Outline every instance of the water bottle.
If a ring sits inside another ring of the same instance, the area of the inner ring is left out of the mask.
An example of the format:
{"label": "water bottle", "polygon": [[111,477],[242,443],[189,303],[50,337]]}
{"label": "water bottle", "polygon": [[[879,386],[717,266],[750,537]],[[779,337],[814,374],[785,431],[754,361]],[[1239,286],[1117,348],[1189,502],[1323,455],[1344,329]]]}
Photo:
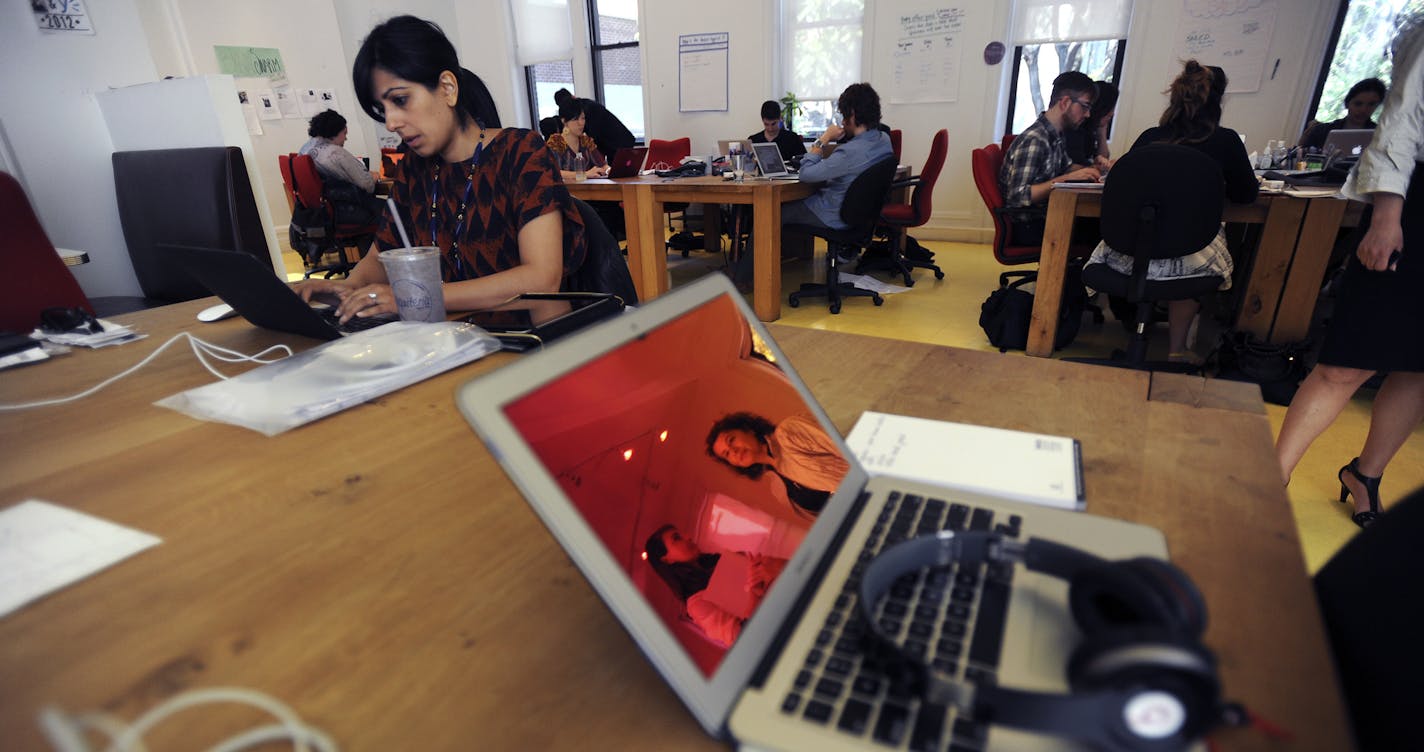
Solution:
{"label": "water bottle", "polygon": [[582,153],[579,153],[574,156],[573,170],[576,174],[576,181],[582,181],[586,179],[586,170],[584,157]]}

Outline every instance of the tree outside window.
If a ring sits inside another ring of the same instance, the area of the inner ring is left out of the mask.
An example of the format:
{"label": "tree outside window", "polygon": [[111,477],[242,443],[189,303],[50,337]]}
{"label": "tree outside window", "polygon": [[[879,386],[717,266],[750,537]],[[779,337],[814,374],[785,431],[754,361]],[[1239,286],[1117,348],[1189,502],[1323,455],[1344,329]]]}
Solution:
{"label": "tree outside window", "polygon": [[1067,71],[1081,71],[1095,81],[1104,80],[1117,84],[1127,40],[1115,39],[1102,39],[1022,45],[1015,49],[1016,65],[1014,69],[1008,115],[1006,119],[1007,133],[1017,134],[1027,128],[1047,107],[1053,79]]}
{"label": "tree outside window", "polygon": [[1373,77],[1390,84],[1392,70],[1389,49],[1397,28],[1397,20],[1402,17],[1424,13],[1424,0],[1345,0],[1337,21],[1335,44],[1317,90],[1311,120],[1319,122],[1329,122],[1345,116],[1344,97],[1356,82]]}

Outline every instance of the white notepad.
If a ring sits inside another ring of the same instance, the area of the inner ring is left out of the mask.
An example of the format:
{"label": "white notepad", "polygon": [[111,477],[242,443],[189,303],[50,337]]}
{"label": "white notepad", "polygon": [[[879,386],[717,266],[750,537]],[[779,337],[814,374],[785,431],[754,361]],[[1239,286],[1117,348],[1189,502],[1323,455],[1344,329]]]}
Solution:
{"label": "white notepad", "polygon": [[1084,500],[1079,442],[1071,438],[866,411],[845,439],[863,467],[872,475],[884,475],[1006,497],[1068,510],[1083,510]]}
{"label": "white notepad", "polygon": [[0,511],[0,617],[34,600],[104,569],[162,541],[157,537],[47,502],[31,499]]}

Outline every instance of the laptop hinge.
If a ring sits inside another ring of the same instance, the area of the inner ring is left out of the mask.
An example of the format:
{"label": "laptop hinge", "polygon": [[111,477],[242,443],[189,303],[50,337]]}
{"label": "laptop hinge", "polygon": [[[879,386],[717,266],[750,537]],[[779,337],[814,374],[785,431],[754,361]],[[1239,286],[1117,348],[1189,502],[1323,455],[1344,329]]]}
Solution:
{"label": "laptop hinge", "polygon": [[[844,542],[871,497],[869,490],[862,490],[823,553],[789,613],[793,617],[803,614],[811,599],[818,591],[822,581],[833,562],[837,559]],[[786,618],[776,632],[748,682],[750,687],[761,688],[780,656],[792,633],[800,622],[800,618]]]}

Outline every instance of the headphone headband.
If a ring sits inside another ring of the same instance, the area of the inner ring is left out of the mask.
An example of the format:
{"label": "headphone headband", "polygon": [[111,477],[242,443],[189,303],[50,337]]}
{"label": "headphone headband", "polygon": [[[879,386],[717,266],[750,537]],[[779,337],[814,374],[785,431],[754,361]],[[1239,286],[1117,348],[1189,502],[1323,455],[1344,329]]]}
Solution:
{"label": "headphone headband", "polygon": [[[1161,638],[1147,638],[1089,654],[1089,660],[1069,662],[1070,678],[1077,669],[1089,677],[1148,675],[1150,680],[1122,686],[1096,681],[1074,682],[1074,694],[1052,694],[957,680],[908,655],[875,615],[881,601],[899,578],[925,568],[941,568],[956,564],[977,569],[982,565],[1021,563],[1029,570],[1076,583],[1090,581],[1080,592],[1098,593],[1097,582],[1107,567],[1142,568],[1141,561],[1111,562],[1072,546],[1034,537],[1022,542],[997,532],[949,530],[911,539],[887,548],[871,561],[860,579],[858,608],[872,644],[869,652],[878,655],[892,681],[905,681],[929,703],[953,706],[977,720],[1074,738],[1102,749],[1178,749],[1209,725],[1217,690],[1214,660],[1206,648],[1175,636],[1194,627],[1164,624]],[[1138,717],[1176,719],[1158,729],[1136,722]],[[1197,599],[1189,580],[1177,573]],[[1166,583],[1171,591],[1183,583]]]}

